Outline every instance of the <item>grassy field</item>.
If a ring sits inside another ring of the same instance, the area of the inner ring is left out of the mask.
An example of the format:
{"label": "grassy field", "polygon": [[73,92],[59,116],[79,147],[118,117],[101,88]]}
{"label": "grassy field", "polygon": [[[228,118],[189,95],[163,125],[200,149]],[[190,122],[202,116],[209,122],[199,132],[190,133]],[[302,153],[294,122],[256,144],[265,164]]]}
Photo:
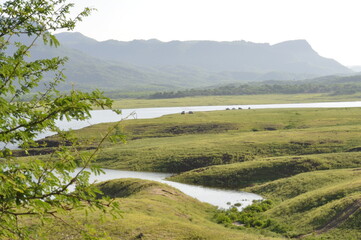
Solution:
{"label": "grassy field", "polygon": [[291,103],[321,102],[357,101],[361,101],[361,94],[345,95],[339,95],[335,96],[327,93],[321,94],[278,94],[256,95],[219,96],[213,96],[191,97],[180,98],[164,99],[116,99],[113,107],[122,109],[127,108],[143,108],[154,107],[199,106],[224,105],[237,105],[260,104],[268,104]]}
{"label": "grassy field", "polygon": [[[262,158],[282,156],[292,156],[327,153],[358,152],[361,145],[361,124],[360,126],[361,108],[346,108],[344,109],[278,109],[201,112],[191,115],[184,115],[176,114],[154,119],[136,120],[128,120],[121,123],[119,131],[127,136],[127,144],[118,144],[106,143],[97,163],[103,167],[121,169],[168,172],[178,173],[206,166],[235,163],[258,160]],[[82,139],[92,139],[96,143],[108,128],[115,124],[101,124],[75,131],[76,135]]]}
{"label": "grassy field", "polygon": [[[171,177],[170,180],[194,184],[198,184],[208,186],[224,187],[236,189],[253,186],[256,184],[271,183],[275,180],[281,179],[283,180],[293,176],[297,176],[301,174],[321,170],[352,168],[352,169],[361,166],[361,153],[332,153],[330,154],[320,154],[296,156],[292,156],[268,158],[262,158],[258,160],[222,165],[200,168],[185,172]],[[251,191],[259,193],[263,195],[267,188],[261,188],[257,191],[251,187]],[[311,175],[307,177],[312,182],[308,184],[315,185],[314,180]],[[299,187],[304,187],[306,183],[301,181]],[[278,196],[283,196],[283,194],[279,195],[277,191],[273,193]],[[298,189],[291,185],[293,190]],[[271,198],[276,198],[273,194]],[[282,189],[286,186],[282,185]],[[325,179],[321,181],[327,181]]]}
{"label": "grassy field", "polygon": [[[220,239],[251,239],[277,237],[315,239],[361,239],[361,181],[361,108],[339,108],[337,109],[278,109],[219,111],[169,115],[154,119],[124,120],[112,134],[126,134],[127,143],[106,141],[96,163],[102,167],[120,169],[167,172],[177,173],[171,180],[189,183],[243,190],[257,193],[273,201],[272,207],[261,211],[255,210],[249,215],[231,212],[221,212],[214,220],[214,208],[195,202],[184,196],[174,199],[158,194],[144,190],[152,187],[136,187],[140,183],[134,183],[135,188],[124,187],[120,182],[110,185],[115,192],[105,190],[113,197],[120,197],[121,205],[126,209],[123,220],[112,220],[111,224],[97,226],[115,238],[134,239],[141,233],[148,237],[143,239]],[[114,123],[96,125],[73,132],[88,147],[96,146],[91,142],[98,142],[104,134]],[[182,217],[179,223],[178,215],[191,217]],[[54,137],[47,140],[58,140]],[[216,225],[215,221],[223,224]]]}

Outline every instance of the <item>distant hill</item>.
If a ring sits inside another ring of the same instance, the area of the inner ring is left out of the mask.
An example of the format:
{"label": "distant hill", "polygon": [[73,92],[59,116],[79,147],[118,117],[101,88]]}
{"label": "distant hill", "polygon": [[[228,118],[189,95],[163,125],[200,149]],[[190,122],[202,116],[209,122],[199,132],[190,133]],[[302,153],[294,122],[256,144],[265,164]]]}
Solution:
{"label": "distant hill", "polygon": [[349,73],[352,71],[334,60],[319,56],[305,40],[300,40],[288,41],[273,45],[265,43],[255,43],[243,41],[224,42],[208,41],[177,41],[163,42],[154,39],[150,40],[136,40],[127,42],[112,40],[100,42],[85,36],[79,33],[61,33],[56,36],[64,46],[82,51],[90,55],[101,59],[117,61],[129,63],[141,66],[153,67],[166,66],[184,66],[197,67],[207,71],[216,72],[228,71],[233,72],[246,72],[261,73],[276,72],[319,75],[325,75]]}
{"label": "distant hill", "polygon": [[350,69],[356,72],[361,72],[361,66],[353,66],[349,67]]}
{"label": "distant hill", "polygon": [[[60,56],[61,57],[68,57],[68,61],[64,67],[64,72],[67,77],[66,82],[60,85],[60,90],[68,90],[73,87],[84,90],[91,90],[97,88],[106,91],[122,90],[123,91],[150,91],[188,88],[198,86],[206,86],[210,85],[207,81],[208,73],[190,68],[166,68],[160,69],[139,66],[135,66],[131,64],[100,59],[87,54],[78,50],[69,48],[63,45],[57,48],[46,46],[39,42],[31,50],[31,60]],[[26,40],[21,39],[24,43]]]}
{"label": "distant hill", "polygon": [[[69,61],[65,66],[66,83],[62,84],[61,90],[68,90],[74,86],[78,89],[89,90],[96,88],[106,91],[163,91],[205,87],[236,83],[241,83],[270,80],[299,80],[334,74],[348,74],[352,71],[333,60],[324,58],[318,55],[305,40],[290,41],[274,45],[252,43],[243,41],[227,42],[201,41],[182,41],[163,42],[156,40],[137,40],[126,42],[112,40],[100,42],[78,33],[61,33],[56,35],[62,45],[56,49],[45,46],[39,42],[31,51],[32,59],[59,56],[69,56]],[[25,37],[22,41],[27,41]]]}

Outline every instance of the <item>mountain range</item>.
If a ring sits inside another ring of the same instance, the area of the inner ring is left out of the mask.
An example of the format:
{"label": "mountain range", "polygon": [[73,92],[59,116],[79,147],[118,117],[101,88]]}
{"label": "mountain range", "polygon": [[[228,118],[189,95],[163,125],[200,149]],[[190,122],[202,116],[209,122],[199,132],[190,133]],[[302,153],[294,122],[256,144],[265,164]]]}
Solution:
{"label": "mountain range", "polygon": [[223,84],[270,80],[298,80],[328,75],[343,74],[351,74],[351,70],[332,59],[328,59],[321,56],[314,50],[306,40],[298,40],[288,41],[273,45],[265,43],[255,43],[243,41],[224,42],[208,41],[179,41],[163,42],[154,39],[148,40],[135,40],[127,42],[112,40],[100,42],[79,33],[60,33],[56,35],[62,46],[56,48],[50,48],[39,43],[31,52],[33,58],[39,58],[57,56],[69,56],[69,61],[65,67],[65,73],[68,77],[67,83],[62,86],[63,91],[74,85],[79,89],[88,90],[97,88],[107,91],[113,90],[126,91],[158,91],[211,86]]}

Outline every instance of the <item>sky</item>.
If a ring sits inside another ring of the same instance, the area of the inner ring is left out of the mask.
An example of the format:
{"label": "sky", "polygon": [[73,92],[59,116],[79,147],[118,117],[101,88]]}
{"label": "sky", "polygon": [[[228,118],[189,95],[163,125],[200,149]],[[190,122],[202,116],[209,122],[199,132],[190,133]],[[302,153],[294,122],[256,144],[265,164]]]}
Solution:
{"label": "sky", "polygon": [[322,56],[335,59],[342,64],[348,66],[361,65],[361,0],[72,0],[76,5],[75,12],[87,6],[98,9],[79,24],[75,30],[87,36],[100,41],[111,39],[126,41],[137,39],[158,39],[162,41],[181,40],[204,40],[227,41],[243,40],[252,42],[274,44],[288,40],[305,39],[311,44],[312,48]]}

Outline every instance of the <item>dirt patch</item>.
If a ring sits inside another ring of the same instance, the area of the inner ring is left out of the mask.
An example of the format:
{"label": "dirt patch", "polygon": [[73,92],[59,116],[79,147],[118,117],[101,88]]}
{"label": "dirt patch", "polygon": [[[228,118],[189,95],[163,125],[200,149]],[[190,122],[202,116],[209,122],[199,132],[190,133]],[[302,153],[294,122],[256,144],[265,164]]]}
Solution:
{"label": "dirt patch", "polygon": [[152,188],[148,191],[152,194],[164,196],[171,199],[176,200],[178,196],[180,196],[179,192],[176,191],[171,189],[170,190],[166,190],[162,188],[156,187]]}

